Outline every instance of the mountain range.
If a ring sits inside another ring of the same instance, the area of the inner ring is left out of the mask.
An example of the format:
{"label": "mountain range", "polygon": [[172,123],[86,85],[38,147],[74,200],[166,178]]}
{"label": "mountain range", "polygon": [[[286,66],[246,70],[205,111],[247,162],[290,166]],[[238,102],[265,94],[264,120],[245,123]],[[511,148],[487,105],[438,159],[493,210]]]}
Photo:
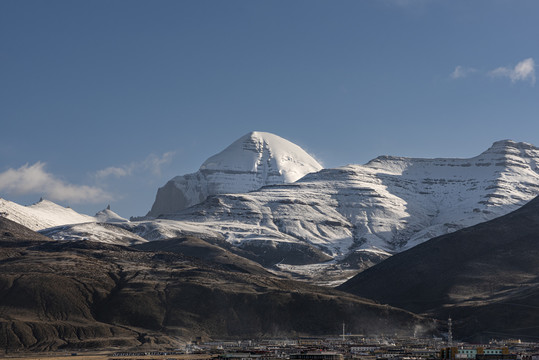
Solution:
{"label": "mountain range", "polygon": [[[536,326],[538,257],[539,209],[539,149],[530,144],[501,140],[479,155],[468,159],[428,159],[381,156],[365,164],[325,169],[301,148],[273,134],[254,132],[243,136],[222,152],[206,160],[197,173],[176,177],[158,190],[155,203],[146,217],[126,220],[107,207],[93,216],[82,215],[45,199],[26,207],[0,198],[0,344],[7,349],[47,350],[60,348],[124,346],[131,347],[172,346],[180,339],[196,336],[225,337],[332,333],[344,318],[356,332],[410,332],[416,325],[435,331],[430,318],[454,317],[455,333],[462,340],[480,340],[488,336],[539,337]],[[338,286],[336,290],[316,285]]]}
{"label": "mountain range", "polygon": [[[160,217],[182,221],[201,222],[201,228],[226,228],[225,237],[231,242],[254,242],[263,241],[305,243],[319,247],[334,257],[349,254],[351,249],[376,249],[395,254],[433,237],[503,215],[521,206],[539,193],[539,150],[532,145],[510,141],[500,141],[478,156],[470,159],[419,159],[383,156],[375,159],[364,165],[353,165],[311,173],[292,184],[269,186],[244,194],[215,196],[200,204],[177,214]],[[254,224],[259,230],[248,227]],[[238,222],[243,226],[233,226]]]}
{"label": "mountain range", "polygon": [[[205,161],[197,173],[175,177],[158,191],[155,202],[147,217],[128,222],[115,214],[91,218],[45,201],[26,208],[3,200],[0,209],[7,217],[39,230],[55,239],[86,239],[126,245],[185,236],[194,236],[221,246],[232,245],[237,253],[271,270],[321,284],[335,285],[392,255],[410,248],[431,238],[498,217],[516,209],[539,194],[539,149],[529,144],[505,140],[496,142],[480,155],[467,159],[444,158],[428,159],[381,156],[363,165],[351,165],[324,170],[316,160],[295,144],[270,133],[252,132],[240,138],[223,151]],[[38,226],[27,220],[39,217],[32,210],[46,206],[50,210]],[[56,221],[50,221],[50,214],[56,211]],[[21,208],[28,210],[21,218]]]}
{"label": "mountain range", "polygon": [[[431,238],[498,217],[516,209],[539,194],[539,150],[532,145],[506,140],[496,142],[480,155],[467,159],[425,159],[381,156],[363,165],[352,165],[310,173],[293,183],[267,186],[247,193],[210,196],[206,201],[173,214],[164,214],[155,219],[122,225],[145,238],[162,239],[171,235],[192,234],[199,236],[218,237],[245,250],[270,254],[264,265],[302,277],[324,280],[332,273],[347,276]],[[295,256],[297,252],[317,254],[314,258]],[[318,266],[319,260],[331,260],[323,266]]]}

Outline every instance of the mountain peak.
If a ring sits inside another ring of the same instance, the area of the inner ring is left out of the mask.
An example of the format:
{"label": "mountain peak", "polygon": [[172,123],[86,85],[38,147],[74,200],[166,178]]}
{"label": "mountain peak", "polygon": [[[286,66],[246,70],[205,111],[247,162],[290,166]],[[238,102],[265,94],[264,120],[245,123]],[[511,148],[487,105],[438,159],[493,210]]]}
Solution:
{"label": "mountain peak", "polygon": [[43,198],[44,197],[41,197],[38,202],[28,206],[30,207],[38,209],[68,209],[72,210],[68,207],[65,207],[54,202]]}
{"label": "mountain peak", "polygon": [[274,170],[277,176],[284,178],[284,182],[294,182],[308,173],[321,170],[322,166],[310,155],[297,145],[283,138],[273,134],[265,132],[253,131],[239,138],[221,152],[207,159],[200,168],[201,171],[218,171],[265,172]]}
{"label": "mountain peak", "polygon": [[95,218],[97,219],[97,222],[128,222],[128,220],[124,218],[123,218],[110,209],[110,205],[109,204],[106,208],[100,211],[95,214]]}
{"label": "mountain peak", "polygon": [[148,215],[154,217],[163,214],[174,213],[201,202],[211,195],[230,193],[243,193],[256,190],[263,186],[295,182],[307,174],[321,170],[322,166],[310,155],[299,146],[283,138],[267,132],[254,131],[245,134],[219,153],[208,158],[201,166],[197,173],[175,177],[159,190],[154,205]]}
{"label": "mountain peak", "polygon": [[268,132],[254,131],[252,131],[241,137],[244,138],[248,137],[253,138],[263,138],[268,135],[271,136],[277,136],[273,134]]}

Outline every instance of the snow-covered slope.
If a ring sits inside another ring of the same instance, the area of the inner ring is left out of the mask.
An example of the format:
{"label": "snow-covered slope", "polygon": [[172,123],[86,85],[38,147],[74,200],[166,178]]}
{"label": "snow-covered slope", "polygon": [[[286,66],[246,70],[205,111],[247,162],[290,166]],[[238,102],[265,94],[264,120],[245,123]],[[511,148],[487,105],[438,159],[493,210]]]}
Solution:
{"label": "snow-covered slope", "polygon": [[98,212],[94,217],[78,213],[72,209],[64,207],[48,200],[41,199],[37,203],[27,206],[23,206],[11,201],[0,198],[0,216],[10,219],[35,231],[63,225],[77,224],[93,222],[107,223],[122,222],[128,222],[128,220],[118,215],[110,209],[110,205],[105,209]]}
{"label": "snow-covered slope", "polygon": [[63,207],[50,201],[41,199],[38,203],[28,206],[23,206],[13,202],[0,198],[0,216],[4,217],[57,240],[90,240],[122,245],[129,245],[148,241],[141,237],[124,229],[111,225],[129,222],[111,210],[109,206],[105,209],[97,213],[95,217],[77,213],[73,209]]}
{"label": "snow-covered slope", "polygon": [[88,240],[101,242],[110,244],[130,246],[131,245],[147,242],[145,239],[131,232],[114,225],[120,222],[103,223],[105,222],[89,222],[87,223],[65,225],[41,230],[40,233],[53,239],[58,240]]}
{"label": "snow-covered slope", "polygon": [[203,163],[198,172],[176,177],[169,181],[166,185],[159,189],[154,204],[147,216],[154,217],[164,214],[171,214],[201,202],[211,195],[230,193],[244,193],[258,189],[262,186],[294,182],[309,173],[318,171],[323,168],[317,161],[298,146],[278,136],[263,132],[251,132],[237,140],[220,153],[209,158]]}
{"label": "snow-covered slope", "polygon": [[497,142],[481,155],[468,159],[419,159],[384,156],[376,158],[365,165],[351,165],[334,169],[328,169],[305,176],[295,183],[270,186],[246,194],[222,195],[213,196],[203,203],[168,218],[191,224],[199,222],[200,231],[219,232],[230,242],[245,247],[247,243],[272,244],[280,242],[312,244],[337,258],[344,258],[356,251],[381,251],[389,254],[401,251],[433,237],[503,215],[517,208],[539,194],[539,149],[529,144],[507,140]]}
{"label": "snow-covered slope", "polygon": [[42,199],[38,202],[29,206],[23,206],[13,202],[0,198],[0,216],[4,217],[27,227],[35,231],[51,227],[68,224],[95,222],[96,218],[86,215],[80,214],[70,208],[66,208],[47,200]]}

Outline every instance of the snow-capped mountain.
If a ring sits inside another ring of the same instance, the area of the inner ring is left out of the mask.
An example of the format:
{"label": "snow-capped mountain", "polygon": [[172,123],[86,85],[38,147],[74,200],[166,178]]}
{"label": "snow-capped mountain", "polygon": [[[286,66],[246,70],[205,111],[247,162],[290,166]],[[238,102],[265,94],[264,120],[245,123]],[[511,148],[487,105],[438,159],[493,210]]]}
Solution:
{"label": "snow-capped mountain", "polygon": [[91,222],[95,222],[96,218],[86,215],[80,214],[70,208],[63,207],[51,201],[42,199],[37,203],[27,206],[23,206],[13,202],[0,198],[0,216],[4,217],[27,227],[35,231],[56,226],[70,224]]}
{"label": "snow-capped mountain", "polygon": [[507,140],[497,142],[479,156],[468,159],[425,159],[381,156],[364,165],[350,165],[334,169],[327,169],[307,175],[294,183],[268,186],[246,194],[222,195],[213,196],[203,203],[167,217],[188,224],[199,223],[199,231],[220,232],[228,242],[243,246],[276,246],[280,243],[310,244],[341,260],[355,252],[375,251],[390,254],[399,252],[433,237],[500,216],[514,210],[539,194],[539,149],[529,144]]}
{"label": "snow-capped mountain", "polygon": [[[156,202],[176,206],[169,195],[188,200],[187,194],[201,194],[209,189],[210,179],[218,190],[229,187],[228,194],[211,195],[201,203],[157,219],[147,218],[142,221],[114,222],[115,226],[138,235],[116,234],[122,243],[157,240],[186,235],[192,235],[238,246],[245,254],[252,255],[267,267],[328,284],[336,283],[385,258],[434,237],[501,216],[519,207],[539,194],[539,149],[529,144],[506,140],[497,142],[480,155],[469,159],[428,159],[381,156],[364,165],[352,165],[310,173],[289,184],[299,173],[297,169],[316,169],[305,160],[292,161],[291,150],[281,151],[287,146],[277,146],[272,134],[252,133],[243,137],[221,153],[207,160],[198,173],[181,177],[179,183],[193,175],[205,180],[192,187],[176,187],[176,178],[167,184],[176,189],[169,193],[161,187]],[[49,232],[55,238],[89,238],[114,243],[114,234],[109,230],[68,225]],[[230,194],[232,186],[278,182],[277,167],[281,172],[281,182],[244,193]],[[109,219],[115,217],[104,211],[102,215]],[[253,168],[246,167],[250,155]],[[285,157],[285,165],[277,163]]]}
{"label": "snow-capped mountain", "polygon": [[121,217],[110,209],[110,205],[105,209],[98,212],[94,217],[78,213],[72,209],[63,207],[51,201],[42,199],[38,202],[29,206],[23,206],[13,202],[0,198],[0,216],[4,217],[39,232],[56,240],[91,240],[114,244],[127,245],[146,242],[142,237],[115,226],[112,224],[124,223],[128,223],[129,221]]}
{"label": "snow-capped mountain", "polygon": [[323,168],[317,161],[298,146],[276,135],[264,132],[251,132],[241,137],[224,150],[206,160],[196,173],[175,177],[158,190],[155,202],[147,216],[156,217],[162,214],[174,213],[201,202],[211,195],[230,193],[244,193],[258,189],[263,186],[294,182],[309,173],[318,171]]}

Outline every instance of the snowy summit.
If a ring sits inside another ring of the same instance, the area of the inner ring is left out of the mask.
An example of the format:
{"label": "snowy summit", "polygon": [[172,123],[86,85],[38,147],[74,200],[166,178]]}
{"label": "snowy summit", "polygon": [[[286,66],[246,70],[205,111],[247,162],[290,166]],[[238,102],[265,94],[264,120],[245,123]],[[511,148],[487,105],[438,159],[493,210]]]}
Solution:
{"label": "snowy summit", "polygon": [[156,217],[162,214],[175,213],[205,200],[208,196],[229,193],[243,193],[259,189],[264,186],[295,182],[307,174],[321,170],[322,166],[311,156],[299,146],[274,134],[263,132],[251,132],[241,137],[221,152],[207,159],[196,173],[175,177],[164,186],[158,190],[155,202],[148,216]]}

